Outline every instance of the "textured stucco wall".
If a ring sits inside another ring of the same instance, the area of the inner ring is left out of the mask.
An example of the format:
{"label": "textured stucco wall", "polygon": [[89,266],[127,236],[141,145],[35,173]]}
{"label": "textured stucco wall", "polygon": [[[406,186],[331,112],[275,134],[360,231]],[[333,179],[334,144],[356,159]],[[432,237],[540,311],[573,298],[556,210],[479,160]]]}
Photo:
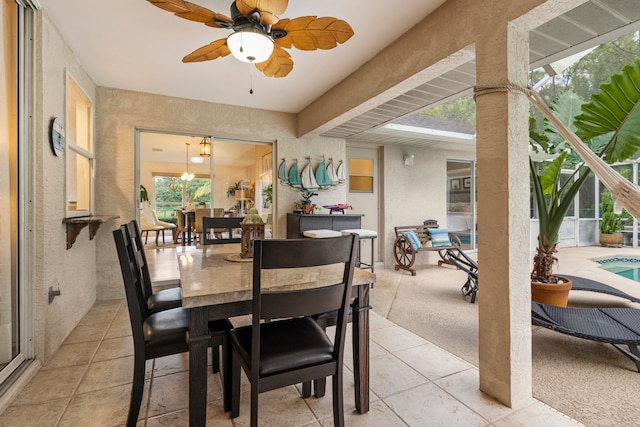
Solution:
{"label": "textured stucco wall", "polygon": [[[406,147],[393,145],[383,147],[383,188],[385,189],[383,197],[384,211],[384,230],[380,230],[379,234],[384,234],[385,268],[390,268],[394,266],[393,245],[395,238],[394,226],[420,225],[426,219],[436,219],[441,226],[447,226],[447,159],[468,160],[473,160],[474,153],[438,150],[424,147]],[[436,252],[425,251],[417,255],[415,265],[434,263],[439,258]],[[415,156],[413,166],[404,166],[403,157],[408,151]]]}
{"label": "textured stucco wall", "polygon": [[[345,140],[319,137],[301,139],[295,138],[295,114],[252,109],[108,88],[98,87],[97,91],[95,136],[96,142],[96,155],[99,161],[96,171],[96,204],[98,212],[119,215],[118,224],[135,218],[136,209],[135,202],[135,132],[136,128],[194,133],[242,139],[275,141],[274,158],[278,166],[283,156],[290,167],[294,158],[298,158],[300,167],[307,163],[304,157],[312,155],[314,165],[319,163],[321,155],[346,160]],[[108,223],[101,228],[96,236],[97,254],[97,299],[123,298],[124,292],[111,231],[117,224]],[[284,237],[286,232],[285,224],[286,212],[291,211],[294,201],[300,198],[299,193],[281,185],[275,185],[276,207],[274,216],[277,227],[277,237]],[[345,187],[339,187],[334,191],[320,194],[312,199],[319,205],[344,201],[346,196]]]}
{"label": "textured stucco wall", "polygon": [[[35,35],[36,62],[35,67],[35,91],[36,101],[34,141],[35,152],[34,165],[35,194],[34,201],[34,251],[32,292],[33,296],[33,326],[35,355],[46,363],[71,331],[94,303],[96,296],[96,242],[89,240],[87,227],[82,230],[72,248],[66,251],[66,228],[62,222],[65,215],[65,157],[55,157],[50,149],[48,132],[51,117],[61,117],[65,122],[65,109],[66,73],[70,74],[91,99],[95,101],[95,85],[76,60],[58,31],[45,14],[40,12],[36,14]],[[50,286],[61,291],[61,296],[55,298],[52,304],[48,305],[48,290]]]}

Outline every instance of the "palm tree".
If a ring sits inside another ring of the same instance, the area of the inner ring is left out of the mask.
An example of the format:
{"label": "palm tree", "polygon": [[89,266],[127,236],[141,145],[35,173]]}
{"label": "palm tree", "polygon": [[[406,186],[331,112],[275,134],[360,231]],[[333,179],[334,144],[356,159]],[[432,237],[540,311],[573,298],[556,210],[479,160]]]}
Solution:
{"label": "palm tree", "polygon": [[[579,98],[570,93],[561,94],[550,106],[553,112],[581,138],[583,142],[609,164],[630,159],[640,148],[640,58],[632,64],[625,66],[621,73],[611,77],[611,82],[600,86],[601,93],[592,96],[589,104],[582,104],[578,110]],[[559,136],[557,131],[549,126],[542,135],[531,130],[530,137],[539,151],[558,156],[541,170],[537,170],[534,163],[530,158],[530,169],[537,206],[540,226],[537,251],[534,257],[534,265],[531,275],[533,280],[544,283],[557,283],[557,277],[553,275],[552,266],[558,260],[555,256],[559,230],[563,220],[573,200],[591,171],[584,163],[575,162],[579,159],[566,143]],[[578,166],[564,183],[560,180],[562,169],[571,167]]]}

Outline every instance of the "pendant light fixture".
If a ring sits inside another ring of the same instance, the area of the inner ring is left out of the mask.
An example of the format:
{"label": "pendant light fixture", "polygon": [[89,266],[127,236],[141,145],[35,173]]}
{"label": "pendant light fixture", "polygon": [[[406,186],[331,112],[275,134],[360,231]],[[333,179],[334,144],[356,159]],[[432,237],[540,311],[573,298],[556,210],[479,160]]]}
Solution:
{"label": "pendant light fixture", "polygon": [[203,157],[210,157],[211,155],[211,142],[209,137],[203,137],[203,138],[199,145],[200,145],[200,156]]}
{"label": "pendant light fixture", "polygon": [[190,181],[194,178],[194,174],[193,173],[189,173],[189,143],[185,143],[186,147],[187,156],[186,159],[186,171],[182,174],[181,179],[184,181]]}

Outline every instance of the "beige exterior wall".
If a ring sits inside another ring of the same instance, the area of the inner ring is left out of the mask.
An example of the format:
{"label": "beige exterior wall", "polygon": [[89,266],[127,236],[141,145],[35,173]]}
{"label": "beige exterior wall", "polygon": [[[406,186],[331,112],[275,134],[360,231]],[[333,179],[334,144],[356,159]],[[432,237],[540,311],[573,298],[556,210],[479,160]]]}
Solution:
{"label": "beige exterior wall", "polygon": [[[36,358],[46,363],[71,331],[91,307],[96,300],[96,261],[97,255],[95,242],[89,240],[87,229],[82,230],[72,248],[66,251],[66,228],[62,222],[65,215],[65,157],[55,157],[50,148],[48,132],[50,118],[59,117],[65,122],[65,107],[66,73],[70,74],[95,103],[95,85],[75,59],[73,53],[67,46],[58,31],[45,14],[36,13],[35,36],[36,61],[35,90],[36,97],[34,131],[34,177],[35,185],[33,234],[34,238],[33,282],[32,287],[33,311],[34,350]],[[48,305],[48,290],[50,286],[61,291],[61,296],[55,298],[52,304]]]}
{"label": "beige exterior wall", "polygon": [[[392,268],[395,264],[393,253],[393,245],[395,238],[394,226],[420,225],[427,219],[436,219],[441,226],[447,226],[447,160],[451,159],[462,160],[473,160],[476,153],[440,150],[424,147],[410,147],[409,151],[414,155],[414,164],[406,167],[403,162],[403,157],[407,152],[407,147],[396,145],[383,146],[382,184],[383,192],[381,202],[384,206],[384,229],[378,233],[381,239],[380,247],[384,249],[384,262],[385,268]],[[433,264],[439,257],[436,252],[426,251],[417,255],[415,265]]]}
{"label": "beige exterior wall", "polygon": [[[119,223],[134,219],[136,214],[135,197],[135,132],[137,128],[205,134],[232,138],[275,141],[276,166],[284,156],[289,166],[296,157],[301,168],[306,163],[305,156],[312,156],[314,164],[320,161],[321,156],[345,159],[346,145],[344,140],[319,137],[299,139],[295,137],[295,115],[286,113],[252,109],[101,87],[97,91],[96,145],[98,164],[96,171],[96,211],[101,214],[115,214],[120,216]],[[96,237],[97,255],[97,299],[123,298],[124,294],[113,241],[110,231],[116,224],[105,224]],[[285,226],[286,212],[292,210],[293,203],[300,198],[300,193],[278,183],[274,193],[276,201],[275,221],[277,225],[277,237],[284,237],[286,232]],[[321,205],[345,200],[346,195],[344,186],[333,191],[321,193],[313,198],[314,203]]]}

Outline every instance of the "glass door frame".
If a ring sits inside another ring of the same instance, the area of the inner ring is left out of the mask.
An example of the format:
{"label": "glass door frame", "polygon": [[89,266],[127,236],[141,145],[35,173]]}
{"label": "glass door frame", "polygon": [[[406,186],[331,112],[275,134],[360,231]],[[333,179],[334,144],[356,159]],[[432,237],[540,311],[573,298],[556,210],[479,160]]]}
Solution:
{"label": "glass door frame", "polygon": [[[457,188],[469,191],[469,224],[473,225],[469,227],[469,238],[468,247],[465,247],[467,242],[463,242],[463,249],[471,251],[477,251],[477,232],[476,193],[476,160],[451,159],[447,159],[447,166],[446,170],[447,178],[447,185],[446,189],[447,193],[447,206],[446,211],[448,228],[455,233],[456,229],[452,229],[452,224],[449,224],[450,207],[452,186],[453,186],[452,180],[456,181]],[[448,165],[451,163],[469,164],[469,174],[462,175],[450,176]]]}
{"label": "glass door frame", "polygon": [[17,353],[0,372],[0,386],[27,361],[33,358],[34,351],[32,337],[32,293],[34,256],[33,227],[33,163],[31,159],[34,148],[33,137],[34,137],[32,116],[33,102],[33,35],[34,21],[33,6],[17,0],[17,54],[17,124],[17,180],[17,211],[18,236],[15,250],[17,254],[17,304],[18,314],[15,318],[19,321],[17,328],[19,348]]}

